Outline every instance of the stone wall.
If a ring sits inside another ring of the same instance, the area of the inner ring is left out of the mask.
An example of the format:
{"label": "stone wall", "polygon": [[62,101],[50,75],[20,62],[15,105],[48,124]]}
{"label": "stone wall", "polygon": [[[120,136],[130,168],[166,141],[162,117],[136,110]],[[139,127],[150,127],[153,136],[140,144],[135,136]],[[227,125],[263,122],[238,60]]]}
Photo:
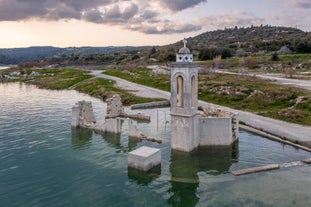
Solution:
{"label": "stone wall", "polygon": [[198,119],[199,127],[199,132],[200,146],[224,146],[231,145],[235,140],[234,135],[233,137],[232,118],[230,117],[201,117]]}

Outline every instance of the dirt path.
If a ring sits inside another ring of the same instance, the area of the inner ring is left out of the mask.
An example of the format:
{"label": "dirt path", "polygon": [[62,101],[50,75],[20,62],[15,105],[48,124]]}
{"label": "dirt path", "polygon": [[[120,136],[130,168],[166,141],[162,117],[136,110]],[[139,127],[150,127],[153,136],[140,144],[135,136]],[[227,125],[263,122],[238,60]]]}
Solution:
{"label": "dirt path", "polygon": [[270,80],[275,81],[276,81],[281,84],[287,85],[291,85],[294,86],[308,90],[311,90],[311,80],[305,80],[293,79],[277,77],[263,74],[259,74],[261,75],[256,75],[256,76],[261,78]]}
{"label": "dirt path", "polygon": [[[311,127],[307,126],[303,126],[286,122],[265,117],[257,115],[253,113],[242,111],[232,109],[201,101],[199,101],[199,105],[206,107],[211,106],[221,108],[229,111],[238,113],[240,121],[241,121],[252,127],[288,140],[294,143],[298,143],[306,146],[311,147]],[[100,73],[103,71],[92,71],[92,74],[97,77],[99,77],[116,81],[118,87],[128,90],[133,91],[133,93],[139,96],[145,97],[170,99],[170,93],[165,91],[160,90],[130,82],[119,78],[103,74]]]}
{"label": "dirt path", "polygon": [[218,70],[215,71],[218,73],[231,74],[236,75],[240,75],[255,76],[264,79],[275,81],[280,84],[289,85],[290,85],[308,90],[311,90],[311,80],[305,80],[293,79],[278,77],[274,75],[276,74],[264,74],[246,73],[239,73],[229,72]]}

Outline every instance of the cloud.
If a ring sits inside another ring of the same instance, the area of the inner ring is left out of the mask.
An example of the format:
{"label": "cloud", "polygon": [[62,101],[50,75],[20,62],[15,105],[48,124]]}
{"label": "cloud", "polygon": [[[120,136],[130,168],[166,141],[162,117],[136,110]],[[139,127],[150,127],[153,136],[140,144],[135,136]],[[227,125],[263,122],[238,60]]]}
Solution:
{"label": "cloud", "polygon": [[165,5],[166,8],[167,6],[170,10],[175,11],[180,11],[189,8],[193,7],[201,3],[207,2],[207,0],[159,0],[161,4]]}
{"label": "cloud", "polygon": [[202,18],[197,21],[198,23],[199,24],[210,29],[214,29],[237,26],[241,27],[253,25],[265,24],[266,20],[263,18],[257,17],[251,13],[247,12],[234,12],[229,14],[227,13],[223,13],[216,16],[217,15],[212,15],[206,16]]}
{"label": "cloud", "polygon": [[286,0],[285,3],[286,6],[293,7],[301,9],[310,9],[311,7],[311,1],[309,0]]}
{"label": "cloud", "polygon": [[15,21],[33,19],[48,21],[55,21],[65,19],[71,19],[82,20],[93,23],[118,26],[129,30],[133,30],[148,34],[162,34],[181,33],[195,31],[199,30],[201,27],[186,22],[182,24],[163,17],[167,9],[171,11],[180,11],[189,8],[206,1],[207,0],[174,0],[170,1],[162,0],[149,1],[139,0],[83,0],[0,0],[0,21]]}

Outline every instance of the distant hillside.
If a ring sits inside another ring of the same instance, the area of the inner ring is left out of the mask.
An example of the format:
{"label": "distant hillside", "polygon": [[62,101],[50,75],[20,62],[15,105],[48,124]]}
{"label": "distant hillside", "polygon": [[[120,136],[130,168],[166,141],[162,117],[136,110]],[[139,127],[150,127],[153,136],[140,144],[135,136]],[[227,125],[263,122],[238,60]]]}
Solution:
{"label": "distant hillside", "polygon": [[189,38],[190,45],[197,49],[201,49],[209,47],[231,47],[233,48],[238,47],[239,43],[241,46],[246,45],[251,45],[255,46],[261,42],[267,42],[280,41],[285,43],[290,40],[295,39],[304,38],[308,34],[298,29],[285,27],[260,26],[259,27],[237,28],[238,27],[221,30],[218,30],[210,32],[207,32],[192,38]]}
{"label": "distant hillside", "polygon": [[[235,56],[244,56],[256,54],[262,54],[279,52],[281,48],[283,52],[292,53],[311,53],[311,33],[302,31],[296,28],[282,27],[276,27],[275,26],[253,26],[246,28],[228,28],[221,30],[206,32],[194,37],[188,38],[188,42],[187,46],[192,50],[196,58],[200,60],[212,59],[220,54],[223,58]],[[127,62],[136,62],[150,60],[157,60],[161,62],[165,62],[174,61],[176,52],[184,45],[180,40],[179,42],[164,46],[158,47],[152,47],[148,46],[140,47],[132,47],[128,46],[120,47],[70,47],[66,48],[48,47],[37,47],[6,49],[0,49],[0,65],[13,64],[18,64],[27,62],[44,60],[50,64],[66,65],[103,64],[123,64]]]}
{"label": "distant hillside", "polygon": [[[287,46],[291,51],[299,53],[311,53],[311,33],[294,28],[269,26],[253,26],[246,28],[227,28],[223,30],[219,30],[207,32],[201,34],[187,39],[189,48],[196,53],[199,53],[207,49],[218,49],[222,50],[226,49],[226,52],[231,52],[233,56],[238,49],[242,50],[247,54],[252,54],[260,52],[269,53],[279,51],[283,46]],[[160,49],[170,51],[174,50],[175,52],[182,46],[182,42],[180,40],[179,42],[169,45],[161,47]]]}
{"label": "distant hillside", "polygon": [[4,49],[0,49],[0,65],[17,64],[31,61],[35,61],[55,59],[62,58],[62,59],[72,57],[87,56],[97,54],[105,54],[109,53],[118,52],[138,50],[143,50],[150,47],[132,47],[128,46],[118,47],[76,47],[60,48],[54,47],[44,46],[42,47],[36,47],[20,48]]}

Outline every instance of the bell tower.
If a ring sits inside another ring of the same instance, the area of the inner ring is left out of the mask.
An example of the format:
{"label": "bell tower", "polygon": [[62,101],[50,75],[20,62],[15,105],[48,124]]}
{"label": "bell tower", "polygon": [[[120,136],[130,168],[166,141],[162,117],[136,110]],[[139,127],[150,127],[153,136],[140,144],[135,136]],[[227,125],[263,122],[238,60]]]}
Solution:
{"label": "bell tower", "polygon": [[172,149],[188,152],[199,146],[198,121],[197,117],[198,113],[197,109],[198,107],[198,68],[197,64],[193,63],[193,56],[189,49],[186,46],[187,42],[185,38],[183,41],[184,45],[178,52],[176,55],[176,62],[172,63],[170,67],[171,73],[171,96],[170,100],[171,104],[171,114],[172,136],[172,140],[171,145]]}

